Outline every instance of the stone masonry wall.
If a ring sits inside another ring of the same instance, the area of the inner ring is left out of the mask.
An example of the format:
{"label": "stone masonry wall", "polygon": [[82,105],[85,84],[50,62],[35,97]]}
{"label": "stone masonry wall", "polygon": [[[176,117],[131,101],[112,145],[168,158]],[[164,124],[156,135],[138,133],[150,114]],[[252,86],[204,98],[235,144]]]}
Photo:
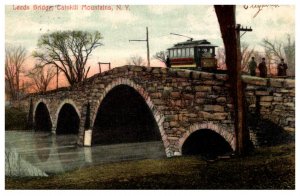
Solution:
{"label": "stone masonry wall", "polygon": [[246,98],[249,105],[248,111],[252,113],[259,112],[262,118],[268,119],[280,126],[287,131],[295,131],[295,79],[266,78],[262,78],[247,76],[243,76],[243,80],[246,85],[245,92]]}
{"label": "stone masonry wall", "polygon": [[51,129],[55,132],[57,122],[57,118],[61,107],[66,103],[73,105],[77,112],[80,118],[80,127],[78,139],[78,144],[83,146],[84,136],[84,128],[86,113],[86,107],[89,102],[90,106],[90,121],[91,129],[102,101],[107,93],[116,86],[121,85],[127,85],[132,87],[142,96],[152,112],[155,119],[159,127],[167,157],[172,156],[181,155],[181,148],[184,142],[191,133],[200,129],[210,129],[220,134],[231,146],[235,151],[235,141],[233,121],[233,108],[229,93],[228,76],[224,74],[216,74],[203,72],[184,70],[176,70],[156,67],[122,66],[94,76],[83,82],[71,87],[59,89],[58,91],[50,91],[44,94],[34,94],[28,97],[25,102],[29,103],[31,98],[33,101],[33,114],[39,102],[45,103],[50,113],[53,128]]}
{"label": "stone masonry wall", "polygon": [[[52,124],[52,132],[55,133],[58,115],[60,110],[64,104],[68,103],[72,105],[77,112],[80,119],[80,128],[78,138],[78,144],[83,145],[85,129],[84,126],[86,119],[87,105],[90,104],[90,129],[92,129],[101,103],[108,92],[118,85],[126,85],[135,89],[144,99],[151,111],[158,125],[167,156],[172,156],[181,155],[182,145],[191,133],[200,129],[210,129],[220,134],[231,146],[235,151],[235,138],[233,120],[233,107],[229,92],[228,76],[224,74],[216,74],[196,71],[182,70],[178,70],[156,67],[122,66],[94,76],[72,87],[61,88],[57,90],[50,91],[43,94],[32,94],[23,100],[23,105],[29,109],[30,98],[33,102],[33,115],[38,104],[41,102],[45,103],[49,111]],[[251,114],[258,115],[263,119],[267,119],[281,127],[287,131],[295,131],[295,81],[292,79],[268,78],[263,78],[248,76],[242,76],[245,87],[245,92],[248,110]],[[250,132],[252,141],[255,143],[255,136]]]}
{"label": "stone masonry wall", "polygon": [[[249,114],[255,116],[256,119],[267,120],[282,128],[288,132],[295,132],[295,79],[271,78],[263,78],[248,76],[243,76],[243,80],[245,84],[245,93],[247,104]],[[257,141],[256,135],[250,130],[250,136],[254,145],[261,145]],[[271,132],[273,130],[263,130]],[[268,127],[265,128],[268,129]]]}

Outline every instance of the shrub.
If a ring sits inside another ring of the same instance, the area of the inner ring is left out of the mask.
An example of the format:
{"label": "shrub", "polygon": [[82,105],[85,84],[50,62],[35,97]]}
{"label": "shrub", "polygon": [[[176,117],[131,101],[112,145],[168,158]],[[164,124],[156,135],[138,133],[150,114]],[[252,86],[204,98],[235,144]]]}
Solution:
{"label": "shrub", "polygon": [[27,113],[21,109],[13,107],[6,107],[5,110],[5,130],[22,130],[26,129],[27,119]]}

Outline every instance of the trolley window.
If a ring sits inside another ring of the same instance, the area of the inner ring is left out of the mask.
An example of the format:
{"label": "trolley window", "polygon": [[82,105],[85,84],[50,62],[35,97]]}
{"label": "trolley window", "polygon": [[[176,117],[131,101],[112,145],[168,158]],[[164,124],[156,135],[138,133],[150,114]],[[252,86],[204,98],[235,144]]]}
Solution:
{"label": "trolley window", "polygon": [[169,50],[169,57],[173,57],[173,50]]}
{"label": "trolley window", "polygon": [[190,56],[193,57],[194,55],[194,48],[190,48]]}
{"label": "trolley window", "polygon": [[182,50],[182,56],[185,57],[186,57],[186,51],[184,47]]}
{"label": "trolley window", "polygon": [[181,57],[181,49],[177,49],[178,58],[179,57]]}
{"label": "trolley window", "polygon": [[173,57],[177,57],[177,50],[175,48],[173,51]]}
{"label": "trolley window", "polygon": [[189,48],[184,49],[186,50],[186,56],[189,57],[190,56],[190,52]]}
{"label": "trolley window", "polygon": [[210,48],[203,48],[202,56],[206,58],[211,58],[212,56],[212,49]]}

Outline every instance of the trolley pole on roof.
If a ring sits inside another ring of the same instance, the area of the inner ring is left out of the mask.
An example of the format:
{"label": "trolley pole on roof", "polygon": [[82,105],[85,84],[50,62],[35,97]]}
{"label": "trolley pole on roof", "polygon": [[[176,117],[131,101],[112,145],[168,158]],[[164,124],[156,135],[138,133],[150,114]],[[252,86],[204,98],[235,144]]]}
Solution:
{"label": "trolley pole on roof", "polygon": [[172,35],[180,36],[184,37],[189,38],[190,41],[193,41],[193,38],[188,36],[183,35],[175,33],[169,33]]}
{"label": "trolley pole on roof", "polygon": [[147,26],[146,29],[146,39],[144,40],[129,40],[129,42],[134,41],[145,41],[146,42],[147,52],[147,66],[150,67],[150,58],[149,43],[148,28]]}

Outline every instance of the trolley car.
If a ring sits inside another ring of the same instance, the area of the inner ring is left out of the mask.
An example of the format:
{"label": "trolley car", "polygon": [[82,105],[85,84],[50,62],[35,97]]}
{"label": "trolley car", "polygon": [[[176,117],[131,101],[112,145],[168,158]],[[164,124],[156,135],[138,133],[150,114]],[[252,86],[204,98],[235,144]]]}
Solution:
{"label": "trolley car", "polygon": [[170,61],[171,67],[172,68],[187,69],[212,71],[217,69],[217,61],[215,57],[215,48],[218,46],[213,45],[209,42],[206,40],[197,40],[193,41],[193,39],[190,39],[184,42],[180,42],[176,44],[172,47],[167,49]]}

